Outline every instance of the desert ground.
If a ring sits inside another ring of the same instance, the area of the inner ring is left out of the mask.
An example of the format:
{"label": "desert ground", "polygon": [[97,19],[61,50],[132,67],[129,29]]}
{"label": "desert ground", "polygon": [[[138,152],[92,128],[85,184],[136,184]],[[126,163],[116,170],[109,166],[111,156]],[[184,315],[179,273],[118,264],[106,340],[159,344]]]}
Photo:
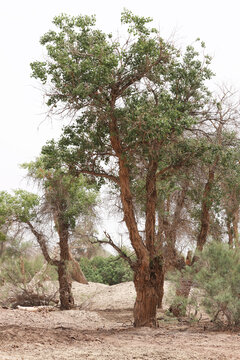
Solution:
{"label": "desert ground", "polygon": [[205,314],[198,314],[200,320],[192,322],[186,319],[178,319],[167,317],[164,312],[167,308],[169,299],[170,287],[169,282],[166,282],[165,287],[164,309],[158,312],[159,327],[154,329],[148,328],[137,329],[133,327],[132,309],[134,304],[135,294],[133,283],[129,282],[111,286],[92,283],[85,285],[74,283],[73,290],[75,297],[76,309],[68,311],[61,311],[56,308],[39,308],[37,312],[23,309],[8,309],[0,308],[0,360],[37,360],[112,359],[183,360],[200,359],[209,360],[240,359],[240,331],[218,330]]}

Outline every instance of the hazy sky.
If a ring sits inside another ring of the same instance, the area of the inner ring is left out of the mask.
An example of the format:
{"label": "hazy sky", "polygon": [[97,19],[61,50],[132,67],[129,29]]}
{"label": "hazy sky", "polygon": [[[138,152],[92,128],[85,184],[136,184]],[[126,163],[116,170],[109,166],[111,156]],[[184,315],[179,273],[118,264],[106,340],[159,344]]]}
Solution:
{"label": "hazy sky", "polygon": [[43,0],[39,1],[27,0],[2,1],[0,6],[1,62],[0,70],[1,88],[0,98],[1,103],[0,140],[0,163],[1,169],[0,190],[9,190],[15,188],[28,186],[22,180],[25,171],[19,169],[18,164],[33,160],[39,153],[41,148],[47,140],[59,136],[61,124],[55,120],[46,120],[46,109],[43,105],[44,101],[38,83],[30,77],[30,62],[42,59],[43,50],[39,43],[39,38],[51,28],[51,21],[54,16],[64,12],[72,15],[85,14],[96,14],[98,26],[108,32],[115,32],[120,31],[120,14],[124,7],[128,8],[138,15],[150,16],[154,18],[155,26],[159,28],[164,38],[169,38],[174,32],[177,45],[184,45],[192,42],[198,37],[205,41],[207,46],[207,52],[214,57],[212,68],[217,75],[215,82],[226,82],[240,89],[240,53],[239,46],[240,23],[239,19],[240,7],[237,0],[231,0],[225,1],[207,0],[150,0],[146,1],[124,0],[89,0],[85,1],[77,0]]}

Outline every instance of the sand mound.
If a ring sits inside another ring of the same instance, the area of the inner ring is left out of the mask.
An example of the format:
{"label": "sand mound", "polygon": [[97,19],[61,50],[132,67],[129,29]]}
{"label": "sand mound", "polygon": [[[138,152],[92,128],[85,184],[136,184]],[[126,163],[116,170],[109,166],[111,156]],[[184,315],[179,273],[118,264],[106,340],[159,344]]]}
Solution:
{"label": "sand mound", "polygon": [[[92,283],[88,284],[90,285],[74,284],[74,288],[77,285],[77,286],[74,290],[74,295],[76,304],[81,305],[81,309],[92,310],[115,310],[132,309],[134,305],[136,294],[135,288],[133,282],[126,282],[111,286],[99,284]],[[165,280],[164,289],[165,289],[164,304],[168,301],[170,290],[170,282]],[[81,300],[86,298],[85,302]],[[75,292],[77,289],[79,293]],[[76,299],[79,297],[80,301]]]}
{"label": "sand mound", "polygon": [[107,286],[106,288],[95,294],[86,301],[82,303],[81,308],[89,310],[106,310],[125,309],[129,309],[133,308],[134,303],[136,295],[134,286],[133,282],[127,282],[111,286]]}

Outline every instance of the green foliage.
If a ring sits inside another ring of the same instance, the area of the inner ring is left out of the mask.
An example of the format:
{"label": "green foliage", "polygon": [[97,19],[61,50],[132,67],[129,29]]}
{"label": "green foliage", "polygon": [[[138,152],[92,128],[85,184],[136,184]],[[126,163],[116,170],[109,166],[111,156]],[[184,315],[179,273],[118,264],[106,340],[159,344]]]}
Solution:
{"label": "green foliage", "polygon": [[[41,44],[45,46],[48,54],[45,62],[37,61],[31,64],[33,77],[42,81],[48,88],[48,104],[52,109],[56,107],[79,113],[76,122],[65,128],[64,134],[58,147],[51,143],[44,148],[44,153],[53,154],[57,147],[60,154],[66,162],[88,173],[106,174],[106,167],[113,153],[112,149],[111,136],[117,134],[120,138],[124,158],[133,166],[136,162],[136,154],[144,158],[153,153],[157,156],[163,145],[171,143],[172,138],[181,135],[186,127],[191,127],[198,119],[191,114],[202,109],[209,97],[209,93],[205,87],[204,82],[211,77],[212,73],[209,69],[209,58],[201,55],[190,45],[183,53],[162,39],[157,30],[150,27],[151,19],[134,15],[125,9],[121,17],[122,24],[127,25],[131,38],[124,45],[95,28],[95,18],[87,16],[71,17],[64,15],[55,18],[53,22],[57,29],[56,31],[51,30],[41,38]],[[118,121],[116,130],[109,128],[109,119]]]}
{"label": "green foliage", "polygon": [[216,243],[210,243],[204,250],[200,260],[200,270],[197,274],[196,279],[200,287],[204,290],[205,294],[203,305],[214,321],[225,323],[230,326],[236,325],[240,325],[240,253],[238,249],[229,249],[228,244]]}
{"label": "green foliage", "polygon": [[44,202],[50,210],[51,213],[58,213],[59,219],[72,229],[74,228],[78,217],[82,214],[90,214],[94,205],[96,205],[97,199],[97,193],[96,186],[89,183],[81,174],[77,177],[71,174],[68,168],[64,167],[59,159],[59,154],[55,153],[50,156],[46,154],[41,156],[33,162],[23,164],[22,167],[27,169],[29,177],[37,181],[44,191]]}
{"label": "green foliage", "polygon": [[82,270],[88,281],[97,282],[106,284],[111,285],[117,284],[122,282],[131,281],[133,280],[133,276],[132,271],[128,264],[124,260],[118,256],[110,256],[105,258],[103,257],[97,256],[90,260],[86,258],[81,258],[80,265]]}
{"label": "green foliage", "polygon": [[36,210],[40,202],[40,197],[37,195],[24,190],[14,190],[13,195],[3,191],[0,192],[0,224],[3,225],[7,222],[12,221],[26,222],[33,220],[36,216]]}

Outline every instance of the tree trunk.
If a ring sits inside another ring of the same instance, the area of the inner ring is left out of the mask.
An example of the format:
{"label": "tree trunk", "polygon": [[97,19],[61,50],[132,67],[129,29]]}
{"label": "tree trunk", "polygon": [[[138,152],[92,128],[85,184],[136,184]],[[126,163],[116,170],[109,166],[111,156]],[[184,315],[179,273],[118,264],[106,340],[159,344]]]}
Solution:
{"label": "tree trunk", "polygon": [[62,260],[59,262],[58,269],[59,290],[60,294],[60,308],[63,310],[68,310],[72,308],[74,304],[74,300],[71,289],[72,288],[72,284],[71,280],[69,276],[68,267],[67,261]]}
{"label": "tree trunk", "polygon": [[137,295],[134,307],[134,326],[137,327],[147,326],[150,327],[156,327],[156,312],[158,300],[157,290],[147,281],[142,278],[141,277],[138,281],[134,281],[135,286]]}
{"label": "tree trunk", "polygon": [[239,208],[238,206],[234,213],[233,220],[233,231],[235,246],[238,247],[239,247],[239,233],[238,229],[239,217]]}
{"label": "tree trunk", "polygon": [[0,258],[1,258],[4,252],[5,248],[5,242],[4,241],[0,241]]}
{"label": "tree trunk", "polygon": [[157,307],[158,309],[162,309],[163,298],[164,294],[164,283],[165,275],[165,271],[164,269],[160,275],[159,273],[159,283],[157,291],[158,295],[158,300]]}
{"label": "tree trunk", "polygon": [[230,248],[234,247],[233,246],[233,231],[232,227],[231,220],[228,218],[226,222],[227,226],[228,238],[228,243]]}
{"label": "tree trunk", "polygon": [[68,225],[64,223],[65,222],[60,220],[62,219],[58,219],[58,231],[60,242],[59,241],[60,249],[60,260],[58,266],[58,272],[59,286],[61,309],[68,310],[72,308],[74,304],[74,300],[71,289],[72,287],[72,282],[70,274],[69,265],[71,261],[71,257],[70,252],[68,241],[69,234]]}
{"label": "tree trunk", "polygon": [[208,179],[205,185],[202,202],[201,215],[201,226],[200,231],[197,238],[197,249],[198,251],[202,251],[204,246],[206,242],[209,229],[210,221],[210,209],[212,205],[213,200],[211,197],[211,193],[215,178],[215,170],[219,159],[218,155],[212,167],[209,170]]}
{"label": "tree trunk", "polygon": [[[147,199],[146,206],[146,221],[145,225],[146,235],[145,243],[139,233],[135,215],[133,199],[130,183],[130,170],[121,144],[117,122],[113,109],[112,115],[110,123],[110,140],[119,162],[119,180],[121,201],[124,214],[124,220],[128,229],[130,240],[136,254],[138,264],[134,270],[134,282],[137,296],[134,308],[134,326],[138,327],[145,326],[156,326],[156,312],[158,301],[158,287],[163,270],[162,262],[157,260],[155,242],[155,223],[156,201],[157,196],[156,191],[156,181],[157,161],[150,160],[149,165],[146,182]],[[113,99],[113,108],[115,99]],[[160,264],[156,266],[157,262]]]}
{"label": "tree trunk", "polygon": [[156,312],[157,314],[157,308],[159,301],[159,290],[163,284],[164,276],[163,257],[156,257],[150,261],[148,268],[145,268],[143,264],[135,271],[134,276],[134,283],[136,291],[136,299],[134,307],[134,326],[137,327],[145,326],[152,327],[156,327],[157,325]]}
{"label": "tree trunk", "polygon": [[[186,266],[190,266],[192,265],[194,261],[192,257],[192,251],[189,250],[185,261],[183,257],[179,257],[178,262],[176,258],[175,268],[180,271],[181,275],[181,278],[176,290],[176,297],[181,297],[184,299],[188,299],[192,285],[192,281],[191,279],[187,279],[182,276],[182,271]],[[179,301],[179,302],[171,304],[170,308],[169,309],[173,314],[173,315],[177,317],[186,315],[186,305],[185,301]]]}
{"label": "tree trunk", "polygon": [[[209,169],[208,178],[204,188],[202,203],[201,210],[201,224],[200,231],[197,238],[197,251],[202,252],[204,246],[207,240],[209,230],[210,222],[210,210],[212,205],[213,199],[212,201],[211,194],[212,188],[214,184],[215,174],[215,170],[219,159],[218,155],[213,164]],[[192,281],[182,278],[180,282],[180,286],[178,288],[176,292],[176,296],[184,298],[187,300],[192,286]],[[185,315],[184,306],[183,302],[178,304],[172,305],[171,304],[170,309],[176,317],[181,310],[181,315]]]}
{"label": "tree trunk", "polygon": [[81,269],[79,264],[73,257],[71,253],[70,252],[70,257],[71,259],[69,263],[69,269],[70,275],[73,281],[76,281],[83,284],[88,284],[88,282],[85,277]]}
{"label": "tree trunk", "polygon": [[192,284],[192,280],[182,277],[180,281],[179,285],[176,290],[176,297],[180,297],[184,300],[182,301],[178,301],[178,302],[171,305],[169,309],[169,311],[173,313],[173,315],[177,317],[186,315],[186,304],[185,300],[188,299],[191,290]]}

